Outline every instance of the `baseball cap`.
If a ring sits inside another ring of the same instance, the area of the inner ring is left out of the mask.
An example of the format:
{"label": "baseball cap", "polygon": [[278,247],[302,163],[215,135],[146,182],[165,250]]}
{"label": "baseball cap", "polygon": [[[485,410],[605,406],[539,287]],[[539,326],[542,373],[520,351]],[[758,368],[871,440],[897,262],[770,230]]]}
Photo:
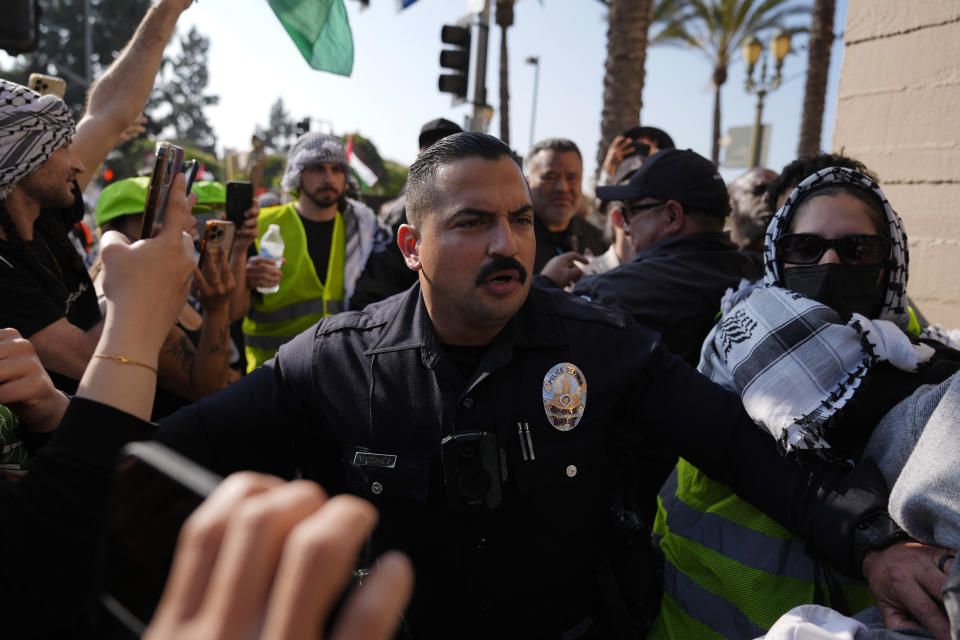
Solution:
{"label": "baseball cap", "polygon": [[724,182],[713,163],[691,150],[665,149],[650,156],[626,184],[597,187],[596,196],[602,200],[627,200],[647,197],[678,201],[686,208],[706,214],[726,217],[730,211],[729,196]]}
{"label": "baseball cap", "polygon": [[226,202],[226,190],[224,185],[220,182],[209,180],[201,180],[193,183],[191,191],[198,196],[197,206],[194,207],[193,213],[201,213],[209,210],[213,207],[207,205],[213,205],[218,207]]}
{"label": "baseball cap", "polygon": [[422,148],[432,139],[434,141],[452,134],[459,133],[463,131],[461,127],[449,120],[442,118],[438,118],[428,122],[422,126],[418,140],[419,147]]}

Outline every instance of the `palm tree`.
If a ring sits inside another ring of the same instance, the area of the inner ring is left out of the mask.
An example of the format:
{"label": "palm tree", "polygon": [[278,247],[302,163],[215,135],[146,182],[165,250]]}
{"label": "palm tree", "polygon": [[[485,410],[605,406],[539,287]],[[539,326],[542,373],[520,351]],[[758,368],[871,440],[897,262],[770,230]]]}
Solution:
{"label": "palm tree", "polygon": [[597,153],[597,165],[602,166],[607,150],[614,137],[629,128],[638,125],[645,77],[644,72],[648,31],[653,15],[653,0],[600,0],[608,7],[607,56],[605,65],[604,98],[601,122],[601,136]]}
{"label": "palm tree", "polygon": [[831,50],[834,39],[833,27],[835,8],[835,0],[815,0],[813,8],[812,23],[810,31],[808,61],[803,112],[797,153],[799,157],[816,155],[820,150],[820,142],[828,72]]}
{"label": "palm tree", "polygon": [[751,36],[786,26],[784,22],[791,16],[810,13],[810,6],[789,4],[793,0],[658,0],[665,4],[681,4],[674,11],[672,19],[668,20],[659,31],[650,38],[651,44],[671,44],[691,47],[702,52],[712,64],[712,82],[714,86],[714,100],[712,146],[712,161],[719,165],[719,147],[721,127],[721,89],[727,78],[727,70],[730,63],[737,56],[744,41]]}
{"label": "palm tree", "polygon": [[500,118],[500,139],[509,146],[510,142],[509,121],[509,96],[507,30],[514,22],[514,0],[497,0],[495,18],[497,24],[501,29],[499,72]]}

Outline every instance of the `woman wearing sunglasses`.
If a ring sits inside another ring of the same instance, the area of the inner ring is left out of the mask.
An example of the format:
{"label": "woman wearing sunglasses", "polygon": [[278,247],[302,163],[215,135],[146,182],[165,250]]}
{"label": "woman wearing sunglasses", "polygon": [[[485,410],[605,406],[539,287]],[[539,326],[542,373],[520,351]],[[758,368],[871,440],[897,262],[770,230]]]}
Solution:
{"label": "woman wearing sunglasses", "polygon": [[[960,353],[932,340],[918,338],[906,303],[907,243],[900,220],[873,179],[847,168],[831,167],[808,177],[791,193],[768,227],[764,252],[765,278],[724,297],[722,317],[704,343],[699,370],[716,382],[739,394],[749,415],[777,441],[780,452],[800,463],[811,455],[844,464],[876,464],[862,455],[867,447],[882,454],[883,443],[870,443],[872,433],[885,414],[923,385],[938,385],[960,369]],[[663,489],[654,530],[665,556],[665,591],[660,612],[649,638],[704,637],[706,627],[726,638],[763,636],[780,615],[801,604],[822,604],[851,615],[873,603],[865,581],[842,576],[807,555],[802,541],[682,459]],[[939,637],[949,637],[945,619],[926,593],[939,594],[946,576],[937,563],[947,552],[942,548],[916,547],[908,551],[926,566],[918,579],[918,600],[929,615],[916,617]],[[877,595],[885,624],[890,627],[914,624],[907,613],[884,607],[882,595]],[[884,578],[872,574],[870,560],[863,566],[874,595],[882,594]]]}

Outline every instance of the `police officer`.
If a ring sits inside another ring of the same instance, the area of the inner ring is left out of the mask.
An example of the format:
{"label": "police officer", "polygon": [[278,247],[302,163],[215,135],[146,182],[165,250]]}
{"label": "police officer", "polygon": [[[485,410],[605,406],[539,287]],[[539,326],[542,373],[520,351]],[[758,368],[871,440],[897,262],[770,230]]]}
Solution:
{"label": "police officer", "polygon": [[823,467],[802,468],[781,463],[771,439],[754,428],[735,395],[722,391],[665,349],[658,335],[641,328],[626,314],[586,303],[562,292],[529,287],[536,246],[530,192],[508,147],[492,136],[464,132],[437,142],[411,165],[407,194],[409,224],[401,226],[397,240],[408,264],[420,278],[410,290],[364,309],[327,318],[280,349],[278,356],[238,383],[162,422],[158,438],[222,473],[243,468],[315,478],[331,493],[351,492],[375,502],[382,518],[370,544],[371,558],[388,548],[403,549],[415,563],[418,584],[406,619],[412,636],[424,638],[521,636],[531,638],[635,637],[621,616],[605,566],[614,546],[610,512],[618,488],[617,439],[652,433],[810,541],[822,556],[849,572],[859,569],[854,550],[856,523],[883,510],[887,492],[868,465],[845,477]]}

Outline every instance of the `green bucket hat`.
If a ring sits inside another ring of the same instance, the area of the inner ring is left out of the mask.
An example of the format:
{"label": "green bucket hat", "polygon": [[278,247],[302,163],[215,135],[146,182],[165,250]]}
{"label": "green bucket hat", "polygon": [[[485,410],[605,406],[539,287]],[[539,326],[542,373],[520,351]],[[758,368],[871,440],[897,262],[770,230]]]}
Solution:
{"label": "green bucket hat", "polygon": [[150,178],[145,176],[119,180],[104,188],[97,202],[95,210],[95,219],[98,226],[102,226],[106,222],[122,216],[143,213],[145,206]]}

